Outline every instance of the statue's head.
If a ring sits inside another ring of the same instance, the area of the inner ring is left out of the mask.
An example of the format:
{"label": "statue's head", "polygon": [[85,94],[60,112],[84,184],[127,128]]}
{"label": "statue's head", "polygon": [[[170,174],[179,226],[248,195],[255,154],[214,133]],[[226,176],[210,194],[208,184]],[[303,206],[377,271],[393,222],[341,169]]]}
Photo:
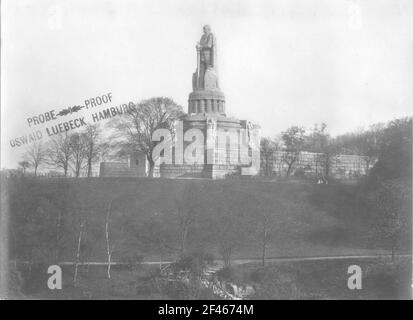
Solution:
{"label": "statue's head", "polygon": [[203,28],[204,34],[209,34],[211,31],[211,27],[208,25],[204,25]]}

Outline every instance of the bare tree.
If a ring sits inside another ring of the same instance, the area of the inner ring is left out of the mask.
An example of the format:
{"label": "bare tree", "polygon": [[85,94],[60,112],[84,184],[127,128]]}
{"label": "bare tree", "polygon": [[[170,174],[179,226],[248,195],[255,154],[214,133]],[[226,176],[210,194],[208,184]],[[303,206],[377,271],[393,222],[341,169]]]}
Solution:
{"label": "bare tree", "polygon": [[19,166],[23,172],[23,176],[25,174],[26,170],[26,169],[30,167],[30,165],[29,161],[23,160],[18,163],[19,165]]}
{"label": "bare tree", "polygon": [[315,124],[315,125],[312,131],[306,138],[306,150],[312,152],[316,153],[315,157],[315,161],[316,171],[317,178],[321,178],[326,183],[330,175],[332,166],[339,162],[338,153],[339,155],[339,147],[326,131],[327,126],[324,122],[319,125]]}
{"label": "bare tree", "polygon": [[34,176],[36,177],[39,166],[43,163],[45,159],[46,151],[41,142],[34,142],[26,151],[25,156],[24,156],[27,162],[28,161],[31,167],[33,167],[34,171]]}
{"label": "bare tree", "polygon": [[385,127],[384,123],[377,123],[379,124],[374,124],[370,126],[368,130],[361,135],[360,136],[361,144],[359,152],[357,153],[366,157],[366,173],[370,168],[378,159],[380,151],[381,145],[381,140],[383,139],[383,135]]}
{"label": "bare tree", "polygon": [[287,164],[287,171],[286,176],[290,176],[292,170],[295,163],[299,160],[300,154],[303,149],[304,144],[305,140],[305,131],[303,127],[296,126],[292,126],[282,133],[281,137],[283,141],[286,148],[286,151],[282,157],[282,161]]}
{"label": "bare tree", "polygon": [[86,222],[84,218],[82,217],[81,216],[79,223],[79,231],[77,244],[76,257],[75,269],[74,273],[74,277],[73,282],[75,287],[77,283],[78,268],[79,262],[80,264],[80,259],[82,240],[84,234],[85,224]]}
{"label": "bare tree", "polygon": [[265,262],[267,254],[267,250],[270,243],[282,226],[279,221],[280,213],[285,212],[285,209],[282,203],[278,202],[274,205],[274,199],[267,197],[260,197],[252,200],[251,202],[256,204],[254,208],[250,212],[253,214],[248,218],[252,219],[251,224],[254,224],[255,229],[252,235],[253,235],[254,240],[258,243],[261,248],[261,260],[262,266],[265,266]]}
{"label": "bare tree", "polygon": [[157,129],[164,128],[172,130],[173,121],[178,118],[183,114],[182,107],[175,103],[172,99],[163,97],[156,97],[141,102],[136,105],[129,103],[134,106],[129,108],[129,112],[125,113],[120,117],[116,118],[111,121],[110,126],[117,130],[116,138],[121,138],[121,142],[117,143],[119,147],[119,155],[129,155],[138,152],[144,152],[149,163],[149,176],[153,176],[153,171],[155,163],[152,152],[158,142],[152,140],[152,135]]}
{"label": "bare tree", "polygon": [[85,135],[84,133],[75,133],[70,136],[70,149],[72,156],[69,163],[70,163],[75,174],[75,175],[77,179],[80,175],[81,170],[84,168],[84,163],[86,158],[87,152],[87,147]]}
{"label": "bare tree", "polygon": [[391,180],[384,182],[380,182],[376,192],[375,192],[373,200],[377,209],[376,218],[375,236],[390,250],[392,262],[394,261],[397,250],[400,248],[403,237],[408,238],[411,230],[408,226],[411,225],[411,207],[412,195],[411,185],[400,180]]}
{"label": "bare tree", "polygon": [[277,160],[275,156],[276,151],[280,151],[280,145],[278,140],[267,137],[263,137],[261,140],[260,144],[261,162],[261,166],[263,173],[265,176],[269,176],[273,173],[274,167],[275,164]]}
{"label": "bare tree", "polygon": [[218,245],[218,249],[223,259],[225,266],[230,266],[232,257],[235,251],[241,247],[245,238],[245,233],[242,231],[245,226],[236,215],[232,212],[226,211],[228,212],[221,212],[216,230],[216,235],[215,235]]}
{"label": "bare tree", "polygon": [[91,124],[86,127],[84,134],[84,138],[86,150],[87,173],[87,177],[90,177],[92,173],[92,165],[98,158],[102,148],[100,144],[100,136],[101,132],[100,128],[98,124]]}
{"label": "bare tree", "polygon": [[261,225],[262,242],[262,251],[261,249],[262,255],[261,257],[262,261],[262,266],[265,266],[266,252],[267,247],[270,239],[270,232],[272,228],[273,223],[274,223],[271,219],[271,213],[267,211],[266,212],[262,212],[261,216],[259,220]]}
{"label": "bare tree", "polygon": [[107,274],[109,280],[111,277],[111,261],[113,249],[113,245],[111,245],[110,232],[109,233],[110,227],[110,222],[111,216],[112,206],[114,199],[111,199],[108,205],[106,214],[105,227],[106,250],[107,254],[107,263],[108,261]]}
{"label": "bare tree", "polygon": [[381,143],[384,137],[386,125],[383,123],[372,124],[367,130],[360,128],[357,132],[349,133],[338,136],[334,138],[334,142],[341,151],[343,153],[347,153],[361,155],[366,157],[366,172],[370,169],[372,165],[376,162],[379,156],[381,147]]}
{"label": "bare tree", "polygon": [[130,245],[130,240],[135,239],[136,233],[135,235],[134,221],[136,217],[129,216],[124,212],[118,209],[113,205],[118,201],[126,201],[124,200],[131,197],[136,198],[135,194],[130,195],[122,195],[122,196],[110,199],[106,207],[105,230],[105,236],[107,260],[107,276],[109,280],[111,277],[111,271],[112,259],[116,253],[118,259],[124,259],[125,248],[128,248],[128,242]]}
{"label": "bare tree", "polygon": [[177,216],[179,224],[179,230],[180,256],[183,257],[185,253],[188,234],[191,228],[196,220],[199,209],[202,192],[202,188],[197,184],[190,183],[183,191],[184,194],[176,194],[175,200],[174,211]]}
{"label": "bare tree", "polygon": [[49,146],[47,150],[47,161],[51,164],[58,168],[62,169],[65,177],[67,177],[69,167],[69,163],[71,159],[72,155],[71,142],[71,136],[66,132],[63,134],[61,134],[51,139]]}
{"label": "bare tree", "polygon": [[[226,197],[227,192],[224,192],[224,187],[222,187],[222,191],[217,199],[216,203],[210,208],[211,212],[210,226],[207,231],[210,235],[209,236],[217,248],[222,257],[225,266],[230,266],[233,254],[243,246],[249,239],[251,232],[252,224],[250,220],[249,214],[252,210],[254,205],[249,194],[247,193],[240,193],[229,198]],[[242,207],[242,210],[233,210],[238,207]]]}
{"label": "bare tree", "polygon": [[340,160],[338,156],[339,154],[338,150],[334,144],[330,143],[328,143],[324,148],[322,153],[317,154],[316,159],[316,165],[317,171],[319,167],[321,170],[318,172],[321,176],[324,183],[327,183],[328,179],[329,178],[331,174],[331,170],[333,166],[340,162]]}
{"label": "bare tree", "polygon": [[102,142],[99,144],[99,148],[98,161],[102,162],[112,158],[113,154],[110,143],[108,142]]}

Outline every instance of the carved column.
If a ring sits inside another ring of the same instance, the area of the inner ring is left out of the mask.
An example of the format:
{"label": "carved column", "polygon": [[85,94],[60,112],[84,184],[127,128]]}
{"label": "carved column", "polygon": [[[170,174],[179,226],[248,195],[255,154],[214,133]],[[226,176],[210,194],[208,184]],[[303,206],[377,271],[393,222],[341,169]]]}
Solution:
{"label": "carved column", "polygon": [[212,111],[211,99],[206,99],[206,111],[207,113],[211,113]]}
{"label": "carved column", "polygon": [[205,100],[201,99],[203,100],[198,101],[200,102],[200,106],[199,110],[200,109],[199,111],[200,113],[204,113],[205,111]]}
{"label": "carved column", "polygon": [[216,120],[212,119],[207,119],[207,137],[206,142],[207,156],[207,160],[206,164],[210,165],[215,164],[215,150],[216,144],[215,146],[216,136],[216,129],[217,123],[216,125]]}

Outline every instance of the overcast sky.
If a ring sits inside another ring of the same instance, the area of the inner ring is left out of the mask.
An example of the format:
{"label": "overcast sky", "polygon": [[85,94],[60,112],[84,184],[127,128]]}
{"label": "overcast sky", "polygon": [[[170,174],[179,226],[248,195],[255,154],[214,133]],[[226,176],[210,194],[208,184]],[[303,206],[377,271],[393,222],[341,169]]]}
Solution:
{"label": "overcast sky", "polygon": [[1,16],[2,30],[2,90],[1,101],[2,167],[15,167],[24,148],[11,148],[9,140],[33,131],[26,123],[27,118],[52,109],[57,110],[79,104],[88,98],[111,92],[114,100],[114,105],[156,96],[170,96],[187,111],[187,99],[191,89],[191,76],[196,67],[195,45],[202,33],[202,25],[210,24],[218,42],[218,57],[220,84],[226,96],[226,110],[229,115],[258,123],[262,128],[262,134],[272,136],[292,125],[302,125],[310,129],[315,122],[326,122],[330,133],[335,135],[398,117],[413,115],[413,0],[377,0],[365,1],[335,0],[270,1],[244,0],[163,1],[90,0],[72,1],[2,0]]}

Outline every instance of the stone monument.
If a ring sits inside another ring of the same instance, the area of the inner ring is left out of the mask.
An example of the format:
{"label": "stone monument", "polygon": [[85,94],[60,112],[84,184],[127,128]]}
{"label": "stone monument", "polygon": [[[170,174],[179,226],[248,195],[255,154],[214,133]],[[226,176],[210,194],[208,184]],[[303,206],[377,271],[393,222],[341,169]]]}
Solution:
{"label": "stone monument", "polygon": [[207,25],[203,27],[204,33],[196,46],[197,60],[197,68],[193,76],[192,84],[193,90],[189,97],[189,107],[188,112],[189,114],[206,113],[212,113],[225,114],[225,97],[219,88],[217,58],[217,42],[215,37],[211,31],[210,27]]}
{"label": "stone monument", "polygon": [[[259,148],[259,127],[246,120],[240,120],[226,115],[224,94],[221,90],[219,83],[217,57],[217,40],[207,24],[203,29],[203,34],[196,46],[196,69],[192,76],[192,91],[189,95],[188,102],[188,113],[181,119],[183,123],[175,123],[174,129],[175,135],[173,149],[175,157],[172,163],[161,163],[154,168],[154,176],[159,177],[186,177],[222,178],[229,174],[235,174],[239,173],[251,175],[259,174],[257,168],[251,165],[254,158],[252,150]],[[142,153],[130,155],[128,163],[120,162],[101,163],[100,170],[100,177],[135,177],[146,176],[148,169],[147,157]],[[344,179],[366,174],[368,168],[365,157],[349,155],[341,155],[339,163],[331,168],[332,173],[335,178]],[[300,156],[297,168],[301,168],[309,176],[317,174],[318,167],[315,160],[318,154],[303,152]],[[184,157],[193,151],[190,147],[188,154],[186,148],[193,143],[187,140],[194,138],[194,132],[198,132],[198,136],[204,136],[201,145],[192,158],[190,164]],[[278,175],[284,175],[285,167],[277,165],[271,169]],[[285,151],[280,151],[275,154],[273,161],[280,164]],[[182,135],[175,134],[182,129]]]}
{"label": "stone monument", "polygon": [[[197,176],[211,178],[221,178],[229,174],[240,172],[242,166],[249,167],[251,160],[251,150],[248,146],[249,132],[259,132],[258,127],[246,121],[227,116],[225,109],[225,94],[220,90],[218,71],[218,64],[217,41],[209,25],[205,25],[200,41],[196,45],[196,69],[192,76],[192,91],[189,95],[188,102],[188,114],[182,119],[184,133],[193,128],[200,129],[204,135],[205,150],[202,163],[177,165],[173,164],[164,164],[159,166],[159,176],[164,177],[191,176]],[[191,143],[185,142],[184,148]],[[248,134],[244,135],[247,130]]]}

